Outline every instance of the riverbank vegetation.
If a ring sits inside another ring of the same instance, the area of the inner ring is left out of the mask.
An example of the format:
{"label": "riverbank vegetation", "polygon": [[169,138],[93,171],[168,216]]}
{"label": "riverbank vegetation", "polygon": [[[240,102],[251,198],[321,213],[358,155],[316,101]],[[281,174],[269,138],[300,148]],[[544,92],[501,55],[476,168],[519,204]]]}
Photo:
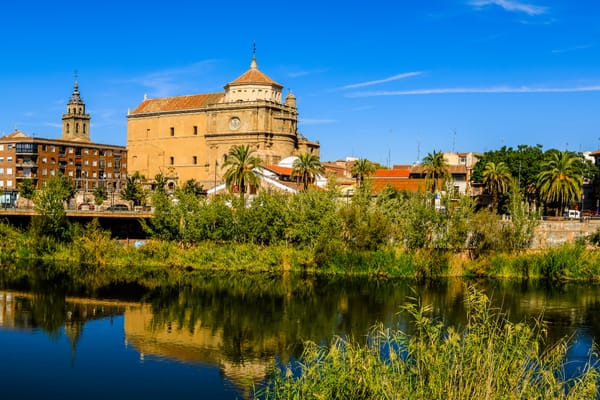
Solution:
{"label": "riverbank vegetation", "polygon": [[482,293],[471,290],[466,300],[468,318],[465,328],[449,327],[430,318],[427,308],[414,302],[404,307],[404,311],[412,321],[415,331],[409,334],[401,329],[374,328],[364,344],[362,340],[339,338],[326,347],[313,343],[308,343],[301,358],[299,371],[286,364],[275,371],[269,383],[255,393],[256,398],[273,399],[500,399],[508,398],[523,399],[592,399],[598,397],[598,371],[590,361],[572,377],[566,375],[564,364],[569,345],[564,339],[549,347],[544,345],[544,326],[539,320],[516,323],[510,322],[504,315],[490,307],[489,299]]}
{"label": "riverbank vegetation", "polygon": [[199,270],[236,270],[279,273],[284,271],[389,277],[430,278],[449,276],[494,276],[526,279],[541,278],[556,280],[595,280],[600,278],[600,250],[585,241],[533,252],[529,249],[539,217],[537,212],[531,211],[516,185],[512,182],[505,207],[511,218],[502,218],[488,209],[477,209],[473,198],[442,196],[440,203],[443,207],[435,207],[433,194],[401,192],[389,187],[372,199],[369,180],[364,178],[353,197],[344,198],[333,188],[327,191],[311,189],[292,195],[264,190],[250,199],[232,195],[223,195],[209,199],[192,190],[177,189],[172,197],[162,189],[153,193],[154,218],[142,223],[150,239],[127,244],[116,240],[95,221],[83,226],[71,223],[56,210],[61,209],[65,194],[58,183],[55,196],[49,193],[53,186],[35,203],[40,214],[33,219],[29,229],[19,230],[5,223],[1,223],[0,262],[6,264],[19,260],[38,260],[49,264],[62,263],[92,271],[108,271],[115,276],[125,275],[142,268],[184,272]]}

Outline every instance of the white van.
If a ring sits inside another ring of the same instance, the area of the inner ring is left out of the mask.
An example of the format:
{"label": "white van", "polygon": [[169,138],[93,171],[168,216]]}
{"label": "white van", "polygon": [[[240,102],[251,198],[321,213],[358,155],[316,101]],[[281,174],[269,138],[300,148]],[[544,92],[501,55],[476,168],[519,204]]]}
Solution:
{"label": "white van", "polygon": [[569,219],[580,219],[581,215],[579,210],[568,210],[566,214],[566,217]]}

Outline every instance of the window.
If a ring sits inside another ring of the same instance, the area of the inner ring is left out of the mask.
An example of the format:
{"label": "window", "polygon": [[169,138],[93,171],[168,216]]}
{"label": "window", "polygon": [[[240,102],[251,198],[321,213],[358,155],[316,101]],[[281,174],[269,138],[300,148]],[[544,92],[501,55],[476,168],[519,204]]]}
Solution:
{"label": "window", "polygon": [[50,174],[51,176],[55,176],[56,172],[56,170],[52,169],[51,171],[50,169]]}
{"label": "window", "polygon": [[193,164],[196,165],[197,163],[197,156],[193,156]]}
{"label": "window", "polygon": [[97,173],[95,172],[93,172],[92,175],[93,178],[96,178],[97,177]]}
{"label": "window", "polygon": [[13,185],[13,181],[11,180],[7,180],[7,187],[12,187]]}
{"label": "window", "polygon": [[68,176],[72,177],[73,175],[73,171],[69,171],[68,174]]}
{"label": "window", "polygon": [[72,147],[69,147],[68,149],[68,153],[71,154],[73,154],[74,150]]}
{"label": "window", "polygon": [[0,188],[4,187],[4,181],[2,180],[0,180]]}
{"label": "window", "polygon": [[95,159],[92,163],[92,166],[95,167],[97,166],[97,162]]}
{"label": "window", "polygon": [[13,162],[13,157],[12,156],[8,156],[7,158],[7,162]]}
{"label": "window", "polygon": [[43,164],[47,163],[47,157],[42,157],[42,163],[45,163]]}
{"label": "window", "polygon": [[84,148],[83,153],[84,151],[84,154],[88,155],[89,153],[89,149],[88,148]]}
{"label": "window", "polygon": [[56,151],[56,150],[55,146],[51,146],[50,148],[50,152],[53,153],[57,152]]}
{"label": "window", "polygon": [[79,123],[76,123],[75,129],[75,133],[79,133]]}
{"label": "window", "polygon": [[4,168],[0,168],[0,175],[4,175]]}
{"label": "window", "polygon": [[47,176],[47,169],[43,169],[42,172],[42,176]]}
{"label": "window", "polygon": [[83,164],[85,165],[83,166],[88,166],[89,164],[89,160],[85,159]]}
{"label": "window", "polygon": [[197,126],[193,126],[193,134],[196,135],[198,134],[198,131]]}
{"label": "window", "polygon": [[69,125],[67,122],[66,127],[66,132],[67,134],[70,133],[69,130]]}
{"label": "window", "polygon": [[174,165],[174,157],[172,156],[170,156],[170,165]]}
{"label": "window", "polygon": [[170,136],[174,136],[174,127],[171,127],[170,130]]}
{"label": "window", "polygon": [[0,157],[0,163],[4,162],[4,157]]}
{"label": "window", "polygon": [[0,151],[4,151],[4,145],[2,144],[0,144]]}
{"label": "window", "polygon": [[13,168],[7,168],[6,171],[6,175],[13,175]]}

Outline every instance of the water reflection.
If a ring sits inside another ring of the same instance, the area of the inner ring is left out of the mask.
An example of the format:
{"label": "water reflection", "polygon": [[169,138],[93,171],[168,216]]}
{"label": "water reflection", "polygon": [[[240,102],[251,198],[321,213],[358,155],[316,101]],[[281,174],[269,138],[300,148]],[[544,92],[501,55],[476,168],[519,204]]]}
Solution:
{"label": "water reflection", "polygon": [[[354,279],[350,280],[336,280],[297,276],[199,276],[180,288],[165,288],[144,293],[138,301],[103,300],[73,297],[61,290],[14,291],[0,290],[0,329],[23,333],[40,330],[55,339],[63,335],[68,339],[71,363],[71,375],[78,374],[79,366],[74,360],[82,353],[81,359],[85,361],[90,347],[121,346],[126,349],[111,350],[111,363],[122,364],[121,373],[134,375],[149,365],[168,382],[177,380],[180,390],[221,385],[214,389],[221,398],[248,397],[253,386],[262,382],[274,364],[292,362],[300,356],[305,339],[326,344],[335,335],[351,336],[361,339],[376,322],[411,332],[410,322],[400,312],[401,306],[414,297],[431,306],[433,315],[449,324],[464,326],[467,317],[464,305],[465,286],[475,284],[491,296],[494,305],[505,311],[511,320],[517,321],[540,316],[548,323],[548,345],[566,336],[572,337],[574,345],[569,353],[573,369],[587,360],[592,344],[600,333],[600,287],[591,285],[548,286],[540,283],[447,281],[418,285],[413,282]],[[147,398],[157,398],[173,391],[168,386],[159,390],[154,388],[143,395]],[[195,366],[196,373],[182,376],[179,365]],[[108,321],[101,328],[86,329],[93,321]],[[213,381],[211,370],[221,375],[221,382]],[[86,341],[85,351],[77,348],[83,337]],[[136,353],[137,363],[128,357],[131,352]],[[0,337],[0,349],[9,345]]]}

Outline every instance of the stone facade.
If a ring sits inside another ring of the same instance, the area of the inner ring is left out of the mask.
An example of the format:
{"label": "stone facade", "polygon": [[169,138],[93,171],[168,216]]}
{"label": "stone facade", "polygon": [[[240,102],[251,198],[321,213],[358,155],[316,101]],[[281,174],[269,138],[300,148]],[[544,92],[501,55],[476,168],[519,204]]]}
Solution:
{"label": "stone facade", "polygon": [[138,172],[151,181],[159,172],[166,176],[171,188],[193,179],[209,188],[222,183],[222,176],[225,171],[221,169],[229,149],[235,145],[249,145],[266,164],[276,164],[285,157],[309,152],[319,155],[319,143],[307,140],[297,130],[298,116],[295,96],[290,92],[282,103],[282,87],[259,70],[254,56],[249,70],[235,80],[225,85],[225,92],[152,99],[146,99],[128,114],[128,163],[130,172]]}

